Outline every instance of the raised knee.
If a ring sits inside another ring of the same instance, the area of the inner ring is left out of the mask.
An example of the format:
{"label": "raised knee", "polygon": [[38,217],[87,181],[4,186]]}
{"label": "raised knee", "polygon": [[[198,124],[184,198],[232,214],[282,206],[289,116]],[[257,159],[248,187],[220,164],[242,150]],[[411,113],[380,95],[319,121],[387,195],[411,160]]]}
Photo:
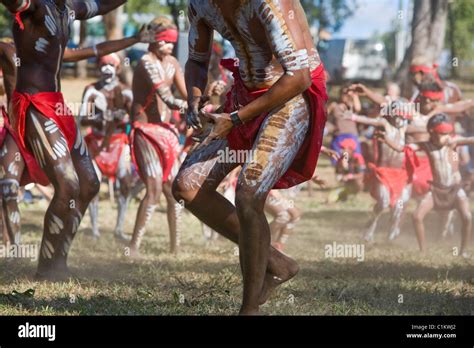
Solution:
{"label": "raised knee", "polygon": [[84,185],[81,188],[81,194],[82,198],[87,200],[89,201],[93,199],[93,198],[97,196],[100,190],[100,182],[97,178],[93,178],[95,179],[90,180]]}
{"label": "raised knee", "polygon": [[177,177],[174,181],[172,185],[171,190],[172,195],[177,202],[183,202],[187,204],[191,203],[193,201],[197,194],[197,190],[192,190],[187,188],[183,181],[180,177]]}
{"label": "raised knee", "polygon": [[423,217],[420,213],[414,212],[412,215],[412,219],[415,223],[419,223],[423,222]]}
{"label": "raised knee", "polygon": [[73,179],[71,178],[67,178],[69,179],[66,179],[60,183],[55,188],[56,195],[58,199],[63,200],[68,200],[75,199],[79,198],[80,194],[80,186],[79,181],[77,178]]}

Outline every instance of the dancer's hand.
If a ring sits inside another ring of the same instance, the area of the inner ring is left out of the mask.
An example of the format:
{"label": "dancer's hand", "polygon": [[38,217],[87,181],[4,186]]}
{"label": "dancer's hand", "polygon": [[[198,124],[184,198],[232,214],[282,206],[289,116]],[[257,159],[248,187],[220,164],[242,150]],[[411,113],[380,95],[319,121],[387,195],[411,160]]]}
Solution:
{"label": "dancer's hand", "polygon": [[188,108],[188,110],[186,116],[186,123],[189,129],[191,127],[194,129],[202,129],[202,125],[200,117],[200,111],[203,107],[209,103],[209,98],[207,97],[198,96],[193,98],[191,103]]}
{"label": "dancer's hand", "polygon": [[353,85],[349,86],[349,90],[354,92],[358,94],[359,96],[363,96],[366,95],[367,89],[368,88],[364,85],[359,83],[355,84],[351,84]]}
{"label": "dancer's hand", "polygon": [[203,145],[207,145],[213,140],[224,139],[230,132],[233,127],[233,124],[230,117],[230,114],[226,113],[219,113],[221,114],[215,113],[203,112],[202,115],[212,121],[213,121],[214,125],[211,130],[209,134],[203,142]]}
{"label": "dancer's hand", "polygon": [[321,152],[325,154],[327,156],[336,161],[338,161],[340,157],[340,155],[335,151],[324,146],[321,147]]}
{"label": "dancer's hand", "polygon": [[155,43],[156,41],[156,34],[157,30],[153,29],[146,25],[143,25],[139,31],[136,35],[137,40],[142,43]]}

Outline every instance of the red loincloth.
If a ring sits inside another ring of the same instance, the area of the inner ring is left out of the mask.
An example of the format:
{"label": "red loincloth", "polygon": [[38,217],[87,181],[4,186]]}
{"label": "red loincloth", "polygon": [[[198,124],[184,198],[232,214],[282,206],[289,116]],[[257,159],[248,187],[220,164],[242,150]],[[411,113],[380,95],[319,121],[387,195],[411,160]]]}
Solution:
{"label": "red loincloth", "polygon": [[104,149],[100,152],[100,147],[104,138],[103,136],[90,133],[83,139],[86,141],[88,148],[97,164],[102,174],[114,180],[116,175],[120,158],[125,147],[128,143],[128,136],[123,133],[113,134],[110,139],[109,147],[108,151]]}
{"label": "red loincloth", "polygon": [[413,187],[412,189],[415,194],[422,196],[429,192],[431,185],[430,187],[429,181],[433,180],[431,168],[428,156],[422,156],[418,157],[419,165],[415,170],[413,177]]}
{"label": "red loincloth", "polygon": [[[313,177],[322,144],[323,133],[326,121],[326,112],[325,105],[328,98],[326,92],[325,77],[323,65],[322,64],[311,73],[312,80],[312,84],[309,89],[304,92],[310,104],[311,116],[308,132],[304,141],[289,169],[272,188],[276,189],[281,189],[288,188],[309,180]],[[268,89],[263,89],[251,91],[246,88],[240,76],[238,67],[233,59],[223,59],[220,64],[232,72],[234,79],[234,83],[231,89],[227,94],[227,99],[223,111],[228,113],[237,110],[266,93]],[[233,128],[227,137],[230,148],[234,150],[251,150],[262,124],[269,113],[265,113],[240,126]]]}
{"label": "red loincloth", "polygon": [[405,156],[403,166],[402,168],[378,167],[372,163],[367,166],[372,170],[368,180],[372,183],[370,193],[376,199],[378,198],[376,188],[375,181],[377,181],[389,189],[390,197],[390,206],[393,208],[399,199],[404,188],[414,180],[416,171],[419,166],[419,160],[414,150],[408,146],[404,148]]}
{"label": "red loincloth", "polygon": [[[400,197],[403,190],[407,185],[409,181],[409,177],[407,171],[404,169],[399,168],[381,167],[376,167],[373,163],[369,163],[368,167],[372,170],[372,183],[374,179],[381,183],[384,186],[388,188],[390,195],[390,206],[393,208]],[[376,189],[376,185],[372,185],[370,192],[373,198],[377,199],[378,198]]]}
{"label": "red loincloth", "polygon": [[70,111],[65,105],[62,93],[58,92],[44,92],[31,95],[14,91],[12,98],[12,108],[13,112],[11,122],[11,126],[9,130],[16,142],[25,161],[26,166],[26,170],[22,177],[20,184],[25,185],[32,182],[41,184],[45,186],[49,185],[49,180],[26,145],[25,140],[25,133],[26,113],[31,104],[45,117],[53,121],[58,126],[68,145],[69,151],[73,147],[77,132],[76,124],[75,120]]}
{"label": "red loincloth", "polygon": [[[147,141],[152,145],[159,157],[162,169],[163,169],[163,182],[167,182],[174,163],[178,156],[180,148],[179,146],[178,133],[175,127],[168,123],[153,124],[149,123],[134,122],[132,131],[130,137],[132,160],[139,169],[135,154],[134,137],[136,132],[140,132]],[[139,170],[141,178],[145,181],[145,177],[142,177],[141,170]]]}

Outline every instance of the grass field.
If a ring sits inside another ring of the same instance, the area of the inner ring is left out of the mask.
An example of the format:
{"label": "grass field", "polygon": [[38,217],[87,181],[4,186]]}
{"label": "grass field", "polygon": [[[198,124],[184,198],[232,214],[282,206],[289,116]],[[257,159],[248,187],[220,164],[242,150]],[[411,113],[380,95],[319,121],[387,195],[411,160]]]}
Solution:
{"label": "grass field", "polygon": [[[345,203],[326,204],[328,190],[318,190],[311,199],[304,190],[295,202],[304,213],[296,228],[296,233],[288,242],[287,252],[299,262],[301,270],[297,276],[277,290],[262,310],[265,314],[280,315],[429,315],[449,314],[474,315],[474,260],[466,260],[453,256],[453,247],[459,247],[460,240],[459,221],[457,217],[455,235],[442,240],[440,236],[438,215],[431,213],[426,219],[429,248],[425,255],[419,254],[411,222],[406,214],[403,220],[401,236],[393,242],[387,242],[388,217],[384,215],[377,231],[375,244],[365,246],[365,258],[362,262],[349,258],[325,258],[325,246],[335,243],[364,243],[361,237],[369,217],[373,202],[366,192]],[[69,265],[77,278],[66,283],[40,283],[33,281],[36,263],[23,259],[0,259],[0,315],[141,315],[227,315],[238,313],[242,291],[240,271],[234,245],[220,238],[208,246],[202,236],[200,223],[189,213],[183,213],[181,228],[181,249],[177,256],[168,254],[168,234],[165,214],[162,209],[154,215],[144,239],[141,259],[131,259],[125,255],[124,245],[115,242],[112,235],[117,210],[105,198],[100,205],[101,240],[94,241],[84,233],[90,228],[89,216],[85,217],[71,250]],[[43,214],[46,208],[46,201],[40,201],[32,205],[21,205],[23,243],[39,243],[41,239]],[[85,82],[68,81],[65,86],[69,101],[77,101],[77,91],[82,90]],[[133,201],[127,213],[125,230],[131,234],[138,205]],[[319,167],[320,176],[331,179],[334,175],[326,159],[321,159]],[[410,202],[406,211],[413,211],[416,202]],[[468,94],[474,93],[471,85]]]}
{"label": "grass field", "polygon": [[[304,214],[296,229],[297,234],[289,240],[287,252],[296,258],[301,267],[300,273],[276,292],[262,309],[264,313],[276,315],[369,315],[474,314],[474,262],[453,256],[451,248],[459,246],[459,222],[456,218],[456,234],[443,240],[437,230],[439,224],[436,214],[429,215],[426,220],[429,237],[429,250],[424,256],[417,252],[416,240],[409,219],[405,216],[401,236],[394,242],[387,242],[387,215],[383,218],[374,245],[365,245],[365,258],[362,262],[349,258],[325,258],[325,245],[334,243],[363,243],[361,236],[371,208],[372,199],[365,193],[345,203],[326,204],[327,191],[316,191],[313,198],[307,197],[307,192],[303,190],[295,203],[304,210]],[[85,218],[71,250],[70,265],[77,278],[66,283],[40,283],[33,281],[36,263],[23,259],[0,259],[0,314],[19,315],[39,314],[44,315],[85,315],[108,314],[114,315],[135,314],[168,315],[235,314],[238,310],[241,296],[240,271],[234,245],[221,239],[207,246],[202,236],[200,223],[189,213],[182,214],[181,249],[177,256],[168,254],[168,239],[165,212],[159,211],[154,215],[144,240],[142,258],[131,259],[125,255],[124,246],[115,242],[112,236],[116,210],[106,198],[101,204],[100,223],[103,238],[96,242],[85,234],[89,228],[89,217]],[[39,243],[45,202],[41,201],[33,205],[22,206],[23,230],[23,243]],[[131,232],[138,203],[133,202],[127,214],[126,231]],[[323,160],[320,167],[321,174],[332,175],[327,161]],[[34,294],[19,294],[34,288]],[[413,210],[415,202],[411,202],[407,211]]]}

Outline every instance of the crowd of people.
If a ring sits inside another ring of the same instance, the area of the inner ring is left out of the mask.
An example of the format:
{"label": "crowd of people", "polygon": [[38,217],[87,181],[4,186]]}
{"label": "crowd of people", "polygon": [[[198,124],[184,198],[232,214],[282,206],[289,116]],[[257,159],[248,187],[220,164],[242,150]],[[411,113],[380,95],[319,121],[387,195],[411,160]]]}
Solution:
{"label": "crowd of people", "polygon": [[[460,255],[467,258],[471,226],[471,215],[468,198],[474,165],[474,137],[470,137],[469,109],[474,108],[474,100],[464,100],[456,85],[440,79],[433,63],[416,56],[409,71],[417,91],[411,100],[403,99],[396,83],[389,83],[383,95],[362,84],[349,84],[341,87],[338,99],[326,106],[326,75],[310,34],[303,9],[298,2],[289,2],[276,6],[273,0],[252,1],[243,5],[238,1],[228,2],[225,6],[197,0],[189,1],[189,57],[184,73],[172,51],[179,35],[175,24],[166,15],[156,18],[132,37],[74,50],[65,48],[69,38],[69,24],[73,19],[82,20],[106,13],[123,4],[125,0],[71,2],[62,0],[1,0],[14,15],[13,38],[0,41],[0,67],[2,71],[2,114],[0,121],[0,157],[1,227],[5,244],[21,243],[21,213],[18,205],[27,185],[34,184],[50,203],[45,215],[37,276],[39,280],[60,280],[68,277],[67,256],[84,214],[89,208],[93,238],[100,238],[99,216],[101,203],[98,195],[101,181],[107,178],[118,203],[114,237],[130,247],[131,255],[136,257],[162,193],[165,198],[171,253],[179,250],[179,215],[184,207],[202,221],[204,237],[211,242],[219,233],[239,245],[244,287],[242,314],[255,314],[274,288],[293,277],[298,271],[297,263],[282,251],[303,213],[297,205],[297,196],[307,181],[324,186],[326,181],[315,172],[319,154],[323,153],[332,162],[339,185],[335,200],[345,201],[350,196],[368,189],[375,200],[372,218],[363,238],[373,241],[379,218],[386,208],[391,212],[389,240],[400,235],[400,219],[407,202],[413,198],[419,202],[412,219],[421,251],[426,248],[423,218],[432,209],[439,209],[447,231],[452,223],[454,210],[458,210],[462,223]],[[61,92],[60,69],[62,62],[77,61],[97,57],[98,81],[84,87],[79,114],[74,116],[66,106]],[[124,49],[138,42],[147,43],[148,49],[134,68],[131,85],[120,79]],[[124,231],[125,216],[131,198],[142,192],[133,231]],[[222,46],[212,38],[214,29],[234,47],[236,58],[224,59]],[[252,153],[248,160],[224,160],[217,154],[226,149]],[[238,31],[232,22],[240,18]],[[287,18],[292,12],[298,21]],[[273,219],[269,224],[265,212]],[[255,15],[258,21],[247,20]],[[67,15],[74,10],[75,18]]]}

